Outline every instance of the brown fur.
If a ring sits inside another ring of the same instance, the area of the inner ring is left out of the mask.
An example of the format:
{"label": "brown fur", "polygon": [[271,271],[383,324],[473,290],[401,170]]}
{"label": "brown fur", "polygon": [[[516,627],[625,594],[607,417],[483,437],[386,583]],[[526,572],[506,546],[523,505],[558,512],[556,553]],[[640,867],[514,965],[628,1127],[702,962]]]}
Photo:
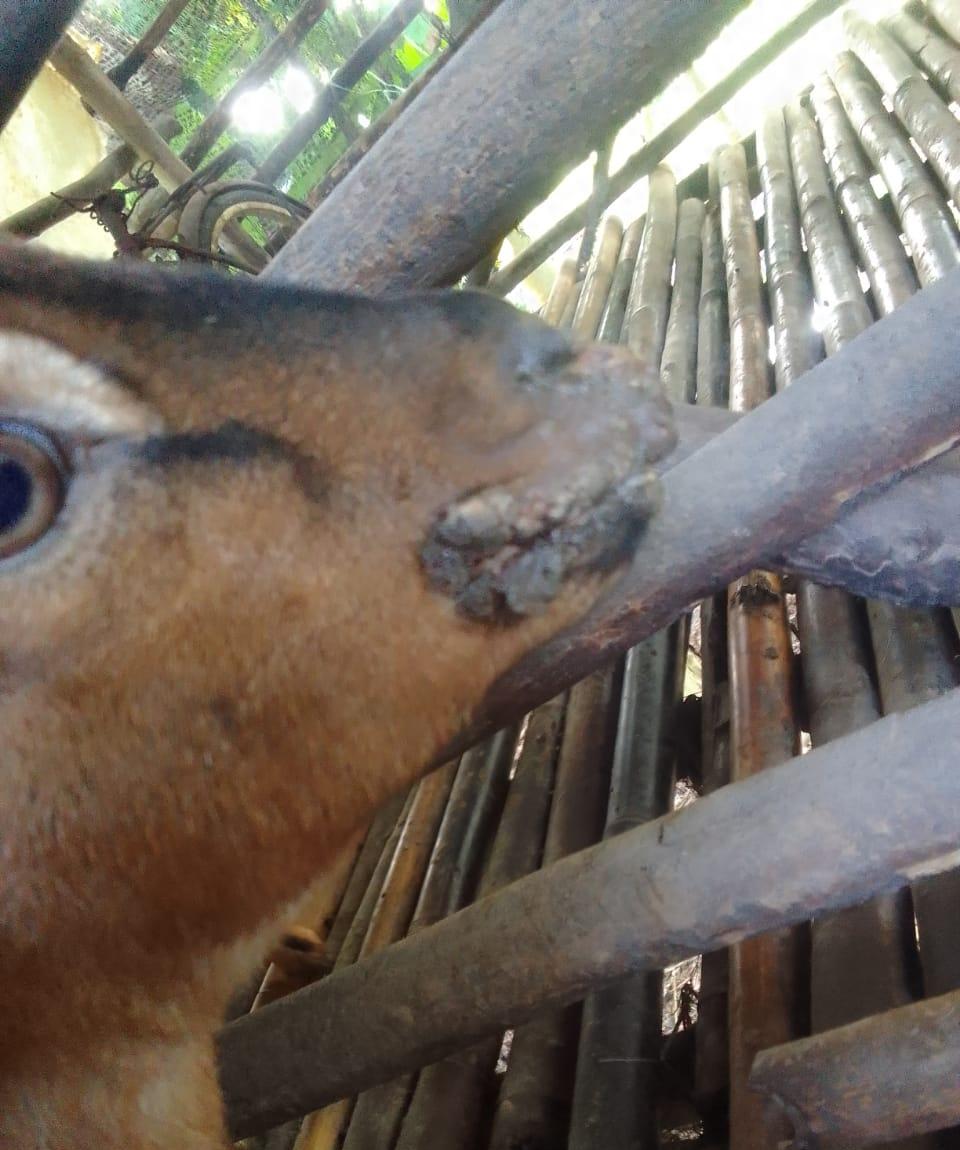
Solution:
{"label": "brown fur", "polygon": [[[525,652],[571,621],[591,603],[607,576],[576,578],[539,616],[486,625],[468,619],[425,581],[417,551],[440,510],[469,491],[573,469],[605,438],[637,433],[631,419],[660,403],[601,379],[601,388],[518,387],[517,378],[540,373],[563,345],[560,336],[492,301],[441,296],[379,304],[228,284],[215,276],[191,279],[62,264],[12,248],[0,260],[0,415],[27,417],[61,437],[75,458],[75,474],[61,518],[36,547],[0,565],[0,980],[5,989],[0,1042],[0,1143],[5,1147],[196,1150],[224,1145],[210,1040],[229,992],[264,953],[280,916],[377,805],[415,776],[457,732],[492,682]],[[3,334],[33,332],[96,367],[96,382],[75,402],[84,369]],[[591,361],[583,366],[601,377],[626,371],[621,353]]]}

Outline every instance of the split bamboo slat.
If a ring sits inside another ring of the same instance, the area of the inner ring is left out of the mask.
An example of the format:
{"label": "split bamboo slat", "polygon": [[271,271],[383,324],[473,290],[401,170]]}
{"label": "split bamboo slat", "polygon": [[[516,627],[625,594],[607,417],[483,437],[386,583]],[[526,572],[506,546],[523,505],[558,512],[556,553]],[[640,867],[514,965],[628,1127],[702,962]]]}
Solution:
{"label": "split bamboo slat", "polygon": [[[778,577],[756,570],[730,586],[728,601],[728,632],[731,683],[732,779],[736,782],[789,759],[798,752],[799,733],[792,691],[792,648],[783,587]],[[801,972],[802,929],[793,927],[733,945],[730,952],[729,1030],[730,1034],[730,1141],[739,1150],[767,1148],[772,1131],[764,1125],[763,1104],[747,1085],[754,1056],[765,1047],[786,1042],[803,1032]],[[730,147],[719,153],[717,163],[731,330],[730,401],[733,410],[747,411],[766,400],[770,389],[768,338],[758,240],[742,147]]]}
{"label": "split bamboo slat", "polygon": [[[911,1000],[908,927],[909,899],[900,892],[833,915],[818,916],[811,926],[810,981],[810,1025],[814,1034]],[[818,746],[865,726],[879,717],[879,706],[870,670],[870,655],[862,604],[843,593],[801,581],[796,589],[807,717],[813,745]],[[893,230],[869,183],[869,173],[832,86],[826,81],[813,87],[812,103],[820,114],[826,154],[837,193],[866,264],[877,266],[877,251],[898,251],[900,262],[906,259]],[[813,293],[800,240],[800,215],[789,162],[785,171],[791,194],[766,200],[768,283],[771,296],[778,295],[778,285],[787,274],[805,286],[788,309],[774,305],[775,326],[806,324],[813,308]],[[823,172],[810,173],[812,163],[821,169],[823,156],[800,145],[809,144],[809,132],[802,131],[793,152],[798,182],[807,187],[822,185]],[[819,270],[832,260],[845,261],[846,247],[832,251],[820,235],[835,237],[835,227],[826,232],[806,231],[806,245]],[[822,348],[810,344],[805,360],[796,360],[777,375],[779,386],[791,385],[822,356]],[[768,117],[766,135],[774,151],[788,152],[784,118],[779,112]],[[877,282],[885,284],[892,299],[896,282],[910,282],[901,271],[900,278],[879,274]],[[771,235],[790,235],[790,242],[777,246],[768,241]],[[835,283],[840,273],[835,271],[827,282]],[[847,260],[848,272],[857,273]]]}

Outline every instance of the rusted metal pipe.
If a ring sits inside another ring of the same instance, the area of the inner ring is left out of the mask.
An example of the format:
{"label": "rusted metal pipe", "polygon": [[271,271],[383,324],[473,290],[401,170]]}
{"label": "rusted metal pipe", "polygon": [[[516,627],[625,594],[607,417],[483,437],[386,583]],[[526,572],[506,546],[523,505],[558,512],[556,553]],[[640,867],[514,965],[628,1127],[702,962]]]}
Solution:
{"label": "rusted metal pipe", "polygon": [[791,1122],[796,1147],[822,1147],[827,1150],[866,1145],[936,1131],[960,1123],[960,993],[955,992],[886,1012],[825,1033],[763,1052],[755,1062],[750,1084]]}
{"label": "rusted metal pipe", "polygon": [[[960,696],[956,692],[902,715],[894,715],[802,758],[725,788],[665,818],[578,853],[421,933],[231,1025],[220,1033],[221,1079],[234,1132],[239,1137],[401,1073],[545,1009],[578,1000],[589,988],[797,922],[955,865],[960,778],[954,759],[960,732]],[[516,955],[540,956],[540,961],[513,962]],[[323,1054],[337,1048],[335,1061]]]}

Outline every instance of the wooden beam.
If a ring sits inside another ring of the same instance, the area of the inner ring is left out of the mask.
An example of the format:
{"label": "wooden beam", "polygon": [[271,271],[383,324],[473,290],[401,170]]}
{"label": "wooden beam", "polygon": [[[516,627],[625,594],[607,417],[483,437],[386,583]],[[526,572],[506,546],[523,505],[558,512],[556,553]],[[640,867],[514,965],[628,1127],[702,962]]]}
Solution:
{"label": "wooden beam", "polygon": [[[960,780],[955,761],[960,731],[960,694],[954,693],[911,712],[887,718],[855,734],[710,795],[682,810],[560,861],[383,952],[226,1027],[219,1035],[221,1080],[234,1137],[242,1137],[440,1058],[444,1053],[550,1008],[577,1000],[592,988],[808,918],[817,911],[846,906],[904,883],[919,873],[934,873],[956,865],[956,819]],[[523,955],[523,962],[504,961],[504,955]]]}
{"label": "wooden beam", "polygon": [[592,149],[596,141],[664,87],[744,5],[744,0],[717,0],[710,4],[654,0],[625,4],[620,0],[504,0],[402,117],[334,191],[264,273],[341,291],[346,285],[369,294],[452,282],[472,267],[528,211],[544,198],[562,175]]}
{"label": "wooden beam", "polygon": [[868,1145],[937,1131],[960,1124],[960,991],[900,1007],[815,1036],[761,1052],[751,1073],[751,1086],[765,1097],[773,1112],[782,1113],[793,1126],[795,1145],[833,1148]]}

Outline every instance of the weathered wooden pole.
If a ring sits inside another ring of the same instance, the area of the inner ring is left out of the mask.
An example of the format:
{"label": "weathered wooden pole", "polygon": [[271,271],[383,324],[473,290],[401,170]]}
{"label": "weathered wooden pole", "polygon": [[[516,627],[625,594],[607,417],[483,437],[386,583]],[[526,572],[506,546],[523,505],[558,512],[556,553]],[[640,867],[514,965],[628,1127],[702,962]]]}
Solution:
{"label": "weathered wooden pole", "polygon": [[[317,102],[302,114],[286,134],[274,147],[258,169],[257,178],[266,182],[275,181],[337,110],[350,92],[383,52],[385,52],[423,8],[422,0],[399,0],[394,7],[357,47],[351,55],[331,76]],[[483,253],[479,252],[473,263],[480,259]]]}
{"label": "weathered wooden pole", "polygon": [[907,11],[898,11],[882,22],[902,47],[923,69],[943,94],[951,101],[960,100],[960,48],[943,37],[934,29]]}
{"label": "weathered wooden pole", "polygon": [[167,2],[148,28],[123,58],[107,72],[108,78],[122,91],[160,44],[192,0],[167,0]]}
{"label": "weathered wooden pole", "polygon": [[505,0],[477,29],[450,63],[344,181],[328,197],[265,273],[340,290],[348,285],[373,294],[421,285],[453,283],[542,198],[573,163],[593,149],[597,137],[628,117],[700,52],[745,0],[717,0],[713,4],[651,0],[626,5],[617,0],[573,0],[559,8],[552,0]]}
{"label": "weathered wooden pole", "polygon": [[546,1009],[577,1000],[592,987],[806,919],[954,865],[960,782],[954,754],[960,736],[960,696],[956,693],[880,723],[707,797],[676,813],[561,861],[423,932],[232,1025],[219,1035],[222,1080],[234,1134],[239,1137],[391,1077]]}
{"label": "weathered wooden pole", "polygon": [[[960,994],[955,992],[889,1011],[816,1036],[764,1052],[756,1061],[752,1078],[753,1087],[769,1099],[771,1106],[790,1116],[796,1143],[836,1150],[930,1133],[960,1124],[960,1041]],[[931,1139],[924,1145],[942,1145]]]}
{"label": "weathered wooden pole", "polygon": [[228,126],[231,110],[241,93],[252,91],[267,81],[285,61],[289,59],[327,10],[329,0],[303,0],[300,6],[281,31],[246,69],[203,122],[193,131],[182,152],[183,161],[192,168],[197,166]]}

